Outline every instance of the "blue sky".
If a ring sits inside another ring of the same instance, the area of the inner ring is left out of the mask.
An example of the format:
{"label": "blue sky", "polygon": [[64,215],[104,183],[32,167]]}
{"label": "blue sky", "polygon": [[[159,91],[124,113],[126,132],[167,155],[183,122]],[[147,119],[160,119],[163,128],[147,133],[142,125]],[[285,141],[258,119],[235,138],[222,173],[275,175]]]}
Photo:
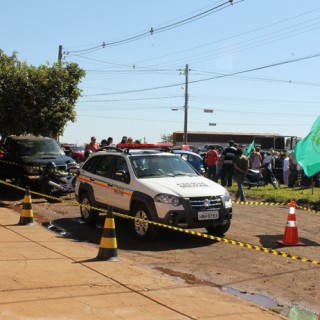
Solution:
{"label": "blue sky", "polygon": [[[99,140],[112,136],[117,143],[123,135],[151,142],[160,141],[161,135],[184,130],[185,68],[189,65],[188,80],[188,131],[275,133],[305,137],[320,112],[320,2],[316,0],[255,0],[233,1],[233,6],[226,1],[165,0],[161,1],[97,0],[90,1],[78,0],[61,1],[27,0],[1,1],[0,48],[9,55],[16,50],[19,59],[36,66],[57,61],[59,44],[63,46],[63,60],[78,63],[87,73],[81,84],[82,96],[76,104],[77,121],[66,126],[61,142],[85,144],[93,134]],[[213,109],[214,113],[205,113],[203,109]],[[208,125],[216,122],[216,127]]]}

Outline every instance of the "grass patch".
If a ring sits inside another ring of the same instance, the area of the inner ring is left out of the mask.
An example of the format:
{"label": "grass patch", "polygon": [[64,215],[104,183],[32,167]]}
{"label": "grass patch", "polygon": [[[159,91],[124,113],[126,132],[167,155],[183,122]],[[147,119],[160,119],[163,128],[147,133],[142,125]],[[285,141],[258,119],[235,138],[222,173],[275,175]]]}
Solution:
{"label": "grass patch", "polygon": [[[289,188],[282,184],[280,189],[276,189],[270,184],[267,185],[262,187],[252,187],[249,189],[246,187],[244,187],[244,191],[247,201],[260,201],[267,202],[284,203],[288,203],[292,200],[295,200],[298,205],[303,205],[314,209],[315,210],[320,210],[320,188],[304,188],[306,189],[298,188]],[[232,187],[228,189],[233,196],[237,189],[237,184],[233,183]]]}

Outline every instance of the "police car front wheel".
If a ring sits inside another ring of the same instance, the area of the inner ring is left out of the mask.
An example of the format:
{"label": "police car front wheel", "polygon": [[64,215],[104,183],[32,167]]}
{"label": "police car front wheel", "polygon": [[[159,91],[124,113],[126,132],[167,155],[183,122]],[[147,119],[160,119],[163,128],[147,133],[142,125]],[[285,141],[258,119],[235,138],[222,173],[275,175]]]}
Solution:
{"label": "police car front wheel", "polygon": [[152,224],[148,223],[148,220],[152,220],[149,212],[147,208],[144,204],[138,204],[133,210],[133,217],[135,218],[132,223],[133,231],[136,237],[142,240],[147,241],[151,241],[157,238],[159,231],[157,226]]}

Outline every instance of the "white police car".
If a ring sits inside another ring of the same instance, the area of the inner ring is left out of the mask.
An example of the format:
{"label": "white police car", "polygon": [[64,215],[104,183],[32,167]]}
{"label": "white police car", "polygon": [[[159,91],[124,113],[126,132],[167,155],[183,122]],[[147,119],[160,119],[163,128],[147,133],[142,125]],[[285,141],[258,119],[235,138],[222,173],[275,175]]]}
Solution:
{"label": "white police car", "polygon": [[75,189],[76,197],[79,203],[84,204],[80,208],[82,217],[88,225],[94,223],[100,212],[91,207],[106,208],[111,205],[115,212],[125,213],[131,216],[145,220],[131,219],[132,229],[137,237],[144,240],[151,240],[157,237],[160,227],[150,223],[146,220],[183,228],[205,228],[211,235],[222,236],[229,229],[232,217],[232,202],[228,191],[218,184],[204,177],[192,166],[178,155],[167,152],[161,152],[157,150],[143,149],[130,149],[108,148],[107,150],[94,153],[89,157],[80,170]]}

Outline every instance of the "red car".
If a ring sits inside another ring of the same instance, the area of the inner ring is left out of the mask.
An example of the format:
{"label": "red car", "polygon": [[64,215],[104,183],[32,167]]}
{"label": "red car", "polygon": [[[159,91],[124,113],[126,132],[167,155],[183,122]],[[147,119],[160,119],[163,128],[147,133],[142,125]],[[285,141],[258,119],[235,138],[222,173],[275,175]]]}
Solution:
{"label": "red car", "polygon": [[85,151],[83,146],[72,145],[68,145],[64,144],[65,145],[61,145],[62,148],[66,154],[74,159],[77,163],[84,162],[85,160],[85,154],[84,156]]}

